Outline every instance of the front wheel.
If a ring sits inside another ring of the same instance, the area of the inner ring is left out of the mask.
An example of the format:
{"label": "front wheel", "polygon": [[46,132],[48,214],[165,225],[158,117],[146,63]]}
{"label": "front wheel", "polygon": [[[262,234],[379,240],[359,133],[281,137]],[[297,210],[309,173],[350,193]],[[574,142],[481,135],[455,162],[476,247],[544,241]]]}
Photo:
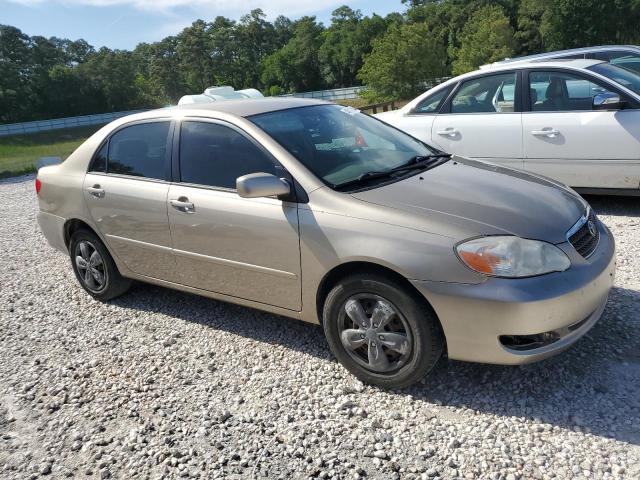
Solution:
{"label": "front wheel", "polygon": [[90,295],[99,300],[104,301],[114,298],[126,292],[131,284],[131,280],[121,276],[110,254],[99,238],[93,232],[82,229],[73,233],[69,246],[69,251],[74,272],[79,283]]}
{"label": "front wheel", "polygon": [[328,294],[323,311],[323,326],[332,352],[347,369],[364,382],[386,388],[404,388],[422,379],[433,367],[441,356],[444,346],[444,339],[436,316],[427,304],[402,285],[378,275],[354,275],[339,282]]}

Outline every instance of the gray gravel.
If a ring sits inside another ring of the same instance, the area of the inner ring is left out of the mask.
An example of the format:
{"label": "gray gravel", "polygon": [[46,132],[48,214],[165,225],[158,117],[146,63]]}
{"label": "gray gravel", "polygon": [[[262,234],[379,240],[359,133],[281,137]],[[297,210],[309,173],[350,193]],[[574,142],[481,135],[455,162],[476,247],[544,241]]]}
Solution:
{"label": "gray gravel", "polygon": [[441,362],[432,376],[421,384],[404,392],[386,392],[360,384],[330,357],[321,328],[232,305],[146,285],[138,285],[126,296],[104,305],[93,300],[77,285],[67,258],[48,247],[37,226],[33,176],[0,181],[0,407],[0,477],[10,479],[45,477],[112,478],[478,478],[501,479],[570,478],[640,478],[640,201],[631,199],[591,198],[593,206],[617,237],[619,256],[617,282],[602,320],[577,346],[556,358],[522,368]]}

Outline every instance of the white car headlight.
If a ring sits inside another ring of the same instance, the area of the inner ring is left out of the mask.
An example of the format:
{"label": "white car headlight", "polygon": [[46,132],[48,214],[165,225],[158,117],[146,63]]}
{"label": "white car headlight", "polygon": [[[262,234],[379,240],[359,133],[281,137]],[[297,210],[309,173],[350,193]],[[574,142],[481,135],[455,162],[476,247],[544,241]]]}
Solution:
{"label": "white car headlight", "polygon": [[470,240],[457,245],[455,250],[462,262],[474,271],[490,276],[510,278],[527,277],[545,274],[550,272],[567,270],[571,264],[569,259],[564,252],[552,244],[541,241],[523,239],[515,236],[490,236]]}

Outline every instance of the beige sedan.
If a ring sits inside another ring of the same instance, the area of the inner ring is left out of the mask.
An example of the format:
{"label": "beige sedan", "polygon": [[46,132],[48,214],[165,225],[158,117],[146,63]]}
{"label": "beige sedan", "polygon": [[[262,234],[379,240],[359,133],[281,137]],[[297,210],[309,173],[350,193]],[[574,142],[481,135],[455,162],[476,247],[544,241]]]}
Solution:
{"label": "beige sedan", "polygon": [[581,197],[561,184],[531,174],[447,155],[355,109],[321,102],[290,98],[231,101],[158,110],[126,117],[103,127],[61,164],[40,169],[36,181],[40,210],[37,221],[50,244],[68,255],[79,283],[93,297],[103,302],[125,293],[133,279],[215,298],[323,325],[331,350],[347,369],[366,382],[390,388],[404,387],[424,377],[443,354],[458,360],[511,364],[535,361],[564,350],[587,332],[601,316],[612,284],[615,264],[614,238]]}

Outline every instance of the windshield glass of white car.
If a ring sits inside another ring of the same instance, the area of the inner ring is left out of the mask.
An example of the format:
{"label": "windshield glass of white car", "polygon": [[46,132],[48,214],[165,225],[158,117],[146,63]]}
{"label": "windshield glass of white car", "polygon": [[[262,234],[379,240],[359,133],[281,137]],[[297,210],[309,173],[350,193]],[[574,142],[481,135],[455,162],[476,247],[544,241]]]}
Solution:
{"label": "windshield glass of white car", "polygon": [[335,105],[319,105],[278,111],[253,116],[249,118],[278,142],[325,183],[334,188],[350,183],[358,179],[382,179],[385,175],[379,175],[421,158],[441,153],[406,134],[352,108]]}
{"label": "windshield glass of white car", "polygon": [[600,63],[588,68],[588,69],[606,77],[635,92],[636,93],[640,94],[640,76],[634,72],[625,68],[622,68],[618,66],[606,63]]}

